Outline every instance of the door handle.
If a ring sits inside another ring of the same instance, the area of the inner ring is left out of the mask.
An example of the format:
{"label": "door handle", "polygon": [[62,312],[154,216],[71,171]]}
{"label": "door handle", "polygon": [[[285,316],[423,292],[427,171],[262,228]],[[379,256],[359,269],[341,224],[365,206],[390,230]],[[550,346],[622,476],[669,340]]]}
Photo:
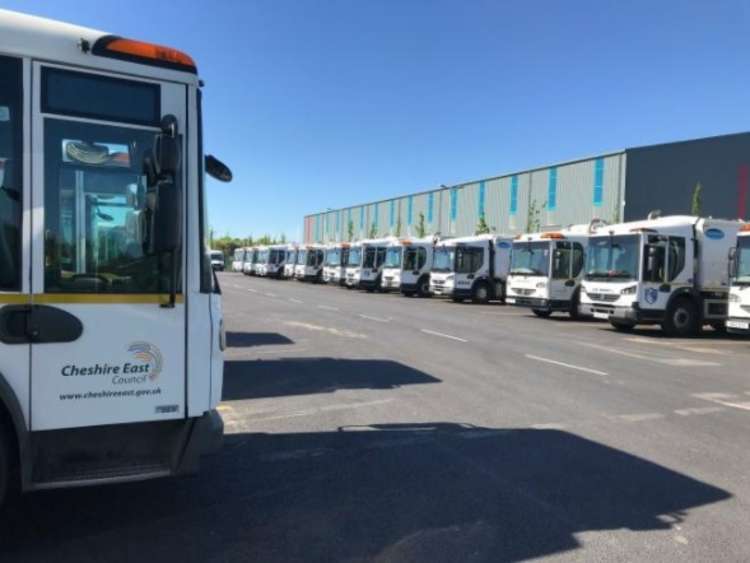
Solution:
{"label": "door handle", "polygon": [[0,342],[7,344],[25,344],[64,343],[76,341],[83,334],[83,325],[77,317],[61,309],[44,305],[11,305],[0,308]]}
{"label": "door handle", "polygon": [[467,279],[474,279],[474,274],[468,274],[467,277]]}
{"label": "door handle", "polygon": [[565,286],[567,287],[571,287],[575,285],[575,281],[573,280],[569,280],[565,282]]}
{"label": "door handle", "polygon": [[665,283],[660,286],[659,289],[660,292],[667,292],[667,293],[671,291],[671,285]]}

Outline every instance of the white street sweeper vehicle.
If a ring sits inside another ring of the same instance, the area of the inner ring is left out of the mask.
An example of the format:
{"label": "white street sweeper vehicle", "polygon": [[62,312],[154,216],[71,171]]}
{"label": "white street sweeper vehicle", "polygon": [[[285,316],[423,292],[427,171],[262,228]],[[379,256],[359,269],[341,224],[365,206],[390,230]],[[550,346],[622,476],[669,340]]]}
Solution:
{"label": "white street sweeper vehicle", "polygon": [[289,279],[294,278],[294,273],[297,261],[298,245],[294,244],[288,244],[286,247],[286,253],[283,270],[283,277]]}
{"label": "white street sweeper vehicle", "polygon": [[607,320],[618,330],[630,330],[638,324],[659,324],[667,335],[680,337],[696,335],[706,323],[719,330],[723,329],[728,312],[730,249],[736,245],[738,231],[742,225],[741,221],[685,216],[660,216],[653,211],[646,220],[610,225],[600,228],[590,237],[580,303],[581,313]]}
{"label": "white street sweeper vehicle", "polygon": [[382,275],[382,287],[386,290],[399,290],[403,295],[410,296],[417,295],[421,297],[426,297],[430,295],[430,273],[432,266],[434,248],[436,240],[434,237],[401,239],[395,242],[387,249],[385,262]]}
{"label": "white street sweeper vehicle", "polygon": [[224,426],[216,409],[221,399],[224,345],[221,297],[207,248],[205,172],[223,181],[231,180],[231,171],[216,159],[202,153],[201,84],[194,61],[181,51],[77,26],[0,10],[0,155],[2,186],[0,193],[0,503],[10,483],[19,482],[23,491],[142,480],[194,471],[202,454],[218,449]]}
{"label": "white street sweeper vehicle", "polygon": [[494,235],[478,235],[474,236],[442,240],[436,244],[430,278],[430,290],[436,296],[449,297],[458,303],[470,298],[474,303],[486,303],[491,300],[504,300],[506,283],[510,267],[513,237]]}
{"label": "white street sweeper vehicle", "polygon": [[255,275],[255,266],[258,260],[259,250],[257,246],[253,246],[246,249],[242,270],[245,275]]}
{"label": "white street sweeper vehicle", "polygon": [[232,262],[232,271],[237,272],[242,272],[245,258],[245,253],[247,249],[243,247],[235,249]]}
{"label": "white street sweeper vehicle", "polygon": [[508,278],[506,304],[529,308],[539,317],[548,317],[554,312],[564,312],[576,319],[579,315],[580,288],[583,279],[585,256],[589,237],[601,223],[597,221],[586,225],[573,225],[563,229],[520,235],[513,242],[510,274]]}

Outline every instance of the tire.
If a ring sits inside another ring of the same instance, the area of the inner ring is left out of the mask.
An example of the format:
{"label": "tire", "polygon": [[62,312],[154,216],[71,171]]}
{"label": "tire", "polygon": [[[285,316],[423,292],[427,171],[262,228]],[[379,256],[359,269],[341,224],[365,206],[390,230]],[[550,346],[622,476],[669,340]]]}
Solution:
{"label": "tire", "polygon": [[406,297],[414,297],[415,293],[412,291],[401,291],[402,295]]}
{"label": "tire", "polygon": [[577,291],[573,296],[571,302],[571,306],[569,311],[569,315],[571,319],[576,320],[580,319],[581,316],[579,310],[579,297],[580,295]]}
{"label": "tire", "polygon": [[610,320],[609,322],[614,329],[620,332],[631,332],[635,328],[635,324],[627,322],[617,321]]}
{"label": "tire", "polygon": [[667,336],[674,337],[691,337],[695,336],[700,332],[701,326],[698,309],[695,303],[691,299],[683,298],[677,298],[668,308],[665,319],[662,325],[662,329]]}
{"label": "tire", "polygon": [[551,311],[542,310],[536,309],[532,309],[533,314],[540,318],[549,318],[551,315]]}
{"label": "tire", "polygon": [[478,282],[474,287],[472,293],[472,302],[476,304],[485,304],[489,302],[490,296],[490,290],[488,285],[484,282]]}
{"label": "tire", "polygon": [[463,303],[465,299],[460,297],[453,297],[451,298],[454,303]]}
{"label": "tire", "polygon": [[12,480],[11,475],[12,468],[14,467],[8,430],[0,421],[0,508],[4,507],[6,501],[9,495]]}
{"label": "tire", "polygon": [[429,277],[424,276],[418,280],[417,287],[417,295],[422,298],[430,296],[430,292]]}

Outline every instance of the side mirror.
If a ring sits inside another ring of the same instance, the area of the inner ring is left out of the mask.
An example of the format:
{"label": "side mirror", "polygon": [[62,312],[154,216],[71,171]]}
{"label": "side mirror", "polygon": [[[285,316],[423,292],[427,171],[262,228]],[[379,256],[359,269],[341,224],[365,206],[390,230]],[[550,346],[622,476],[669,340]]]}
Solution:
{"label": "side mirror", "polygon": [[231,169],[217,158],[211,155],[207,155],[205,158],[205,169],[208,174],[215,179],[224,182],[232,182],[233,176]]}
{"label": "side mirror", "polygon": [[728,262],[728,275],[730,280],[737,276],[737,247],[733,247],[729,249]]}

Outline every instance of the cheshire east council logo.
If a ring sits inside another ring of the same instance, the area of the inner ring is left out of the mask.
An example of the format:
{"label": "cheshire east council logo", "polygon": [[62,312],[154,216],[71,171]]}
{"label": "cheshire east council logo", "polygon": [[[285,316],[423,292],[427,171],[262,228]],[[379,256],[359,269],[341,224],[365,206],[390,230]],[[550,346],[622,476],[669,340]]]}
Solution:
{"label": "cheshire east council logo", "polygon": [[147,342],[134,342],[129,346],[128,351],[133,353],[136,360],[145,365],[149,365],[148,371],[150,380],[155,380],[161,374],[163,367],[163,359],[160,350],[155,346]]}

